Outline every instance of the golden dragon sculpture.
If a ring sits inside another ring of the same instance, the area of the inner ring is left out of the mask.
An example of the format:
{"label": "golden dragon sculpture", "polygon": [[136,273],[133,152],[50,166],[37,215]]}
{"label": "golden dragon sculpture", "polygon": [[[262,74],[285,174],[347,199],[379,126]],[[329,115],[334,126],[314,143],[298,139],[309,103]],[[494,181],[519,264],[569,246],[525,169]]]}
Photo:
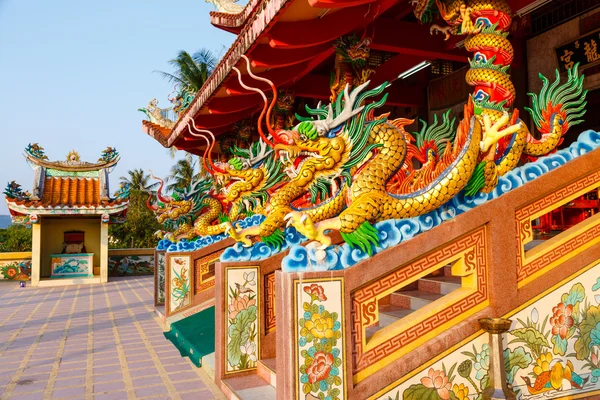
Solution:
{"label": "golden dragon sculpture", "polygon": [[[516,167],[522,156],[537,157],[555,150],[569,126],[579,123],[585,107],[583,81],[575,68],[569,72],[567,82],[561,85],[559,75],[552,84],[543,76],[543,89],[539,95],[533,95],[533,108],[529,109],[541,134],[541,139],[534,138],[520,121],[516,109],[509,115],[507,108],[514,102],[515,90],[506,71],[514,55],[505,31],[510,24],[510,11],[504,0],[490,1],[453,2],[448,5],[440,1],[435,2],[442,17],[454,26],[447,29],[435,27],[431,30],[466,34],[465,47],[476,54],[466,79],[476,91],[465,106],[464,116],[454,136],[447,134],[454,126],[445,117],[443,133],[448,136],[442,153],[439,139],[421,158],[421,167],[415,170],[410,164],[419,151],[403,128],[409,121],[387,121],[381,118],[365,122],[364,115],[385,101],[385,96],[381,101],[365,105],[364,99],[383,91],[385,84],[358,97],[355,93],[366,86],[357,87],[351,96],[338,97],[334,108],[311,110],[319,119],[300,123],[289,136],[294,143],[278,146],[279,153],[292,156],[283,160],[295,172],[291,182],[312,176],[315,164],[322,163],[324,154],[342,164],[341,169],[352,178],[343,198],[344,204],[318,206],[309,213],[294,209],[284,218],[307,238],[327,246],[332,243],[325,231],[338,230],[346,242],[370,253],[379,239],[372,224],[388,219],[409,218],[425,214],[443,205],[464,189],[468,196],[481,190],[489,192],[496,186],[498,177]],[[344,165],[343,154],[365,141],[372,151],[356,165]],[[312,216],[332,213],[336,216],[326,219]],[[339,164],[329,162],[332,170],[341,168]],[[421,136],[436,137],[426,129]]]}
{"label": "golden dragon sculpture", "polygon": [[[360,247],[370,253],[373,245],[378,243],[377,233],[371,224],[388,219],[407,218],[425,214],[439,207],[457,195],[468,183],[476,168],[481,150],[485,151],[503,136],[513,134],[519,126],[504,127],[508,121],[506,117],[484,128],[473,115],[474,108],[472,102],[465,106],[465,117],[459,125],[453,144],[447,146],[445,165],[432,173],[430,179],[422,182],[421,187],[406,194],[394,194],[387,190],[388,181],[402,168],[408,152],[410,141],[404,127],[413,121],[404,119],[391,121],[381,118],[364,121],[370,111],[384,104],[387,96],[376,102],[364,104],[365,100],[382,93],[387,83],[362,93],[368,82],[356,88],[350,95],[346,87],[343,104],[339,96],[335,108],[320,109],[319,120],[304,121],[297,125],[292,134],[293,144],[277,146],[280,154],[293,156],[285,159],[289,169],[293,169],[297,180],[311,175],[311,166],[318,163],[322,165],[323,155],[340,160],[337,164],[329,163],[341,175],[350,176],[349,185],[344,189],[340,206],[336,204],[335,210],[328,204],[319,205],[308,213],[296,209],[286,214],[285,219],[307,238],[319,241],[325,248],[331,244],[331,239],[325,232],[329,230],[338,230],[346,242]],[[350,154],[354,148],[364,149],[360,157],[344,159],[344,154]],[[333,215],[329,218],[316,218],[312,215]]]}
{"label": "golden dragon sculpture", "polygon": [[[511,10],[506,0],[414,0],[415,15],[424,22],[431,21],[436,10],[448,26],[444,27],[434,24],[431,29],[432,34],[442,32],[447,40],[451,35],[465,35],[464,47],[473,54],[466,77],[467,83],[474,87],[473,99],[476,106],[476,115],[481,124],[485,114],[493,124],[508,112],[511,125],[520,122],[518,109],[510,110],[517,93],[507,71],[514,58],[514,50],[509,40],[507,31],[511,25]],[[539,139],[533,136],[525,124],[521,124],[520,128],[516,134],[503,140],[484,155],[468,190],[469,195],[481,190],[488,193],[496,186],[498,177],[515,168],[522,158],[534,159],[555,150],[570,127],[581,122],[580,118],[585,112],[587,90],[583,90],[583,76],[578,76],[577,65],[568,72],[567,82],[561,85],[558,70],[555,81],[551,84],[545,77],[539,75],[543,82],[543,87],[539,95],[531,94],[533,106],[529,111],[540,133]]]}

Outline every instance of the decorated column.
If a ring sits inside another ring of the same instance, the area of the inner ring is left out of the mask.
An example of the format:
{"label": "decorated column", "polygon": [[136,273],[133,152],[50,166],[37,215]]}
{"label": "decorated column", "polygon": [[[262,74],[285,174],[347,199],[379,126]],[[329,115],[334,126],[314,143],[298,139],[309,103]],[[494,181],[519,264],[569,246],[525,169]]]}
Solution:
{"label": "decorated column", "polygon": [[37,221],[35,217],[36,223],[32,223],[32,255],[31,278],[31,284],[34,288],[39,285],[40,278],[41,262],[41,225]]}

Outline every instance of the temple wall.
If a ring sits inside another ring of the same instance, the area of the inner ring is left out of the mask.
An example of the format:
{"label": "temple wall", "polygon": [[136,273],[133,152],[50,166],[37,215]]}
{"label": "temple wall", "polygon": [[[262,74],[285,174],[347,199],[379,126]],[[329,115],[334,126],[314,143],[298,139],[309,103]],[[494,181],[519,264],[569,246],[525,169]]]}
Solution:
{"label": "temple wall", "polygon": [[[540,73],[553,80],[555,75],[555,70],[559,67],[555,52],[555,48],[575,39],[583,34],[580,31],[580,20],[599,12],[595,10],[576,18],[537,36],[527,41],[527,54],[528,68],[529,92],[534,93],[540,93],[542,82],[537,75]],[[583,87],[590,90],[600,88],[600,74],[586,75],[586,79]]]}
{"label": "temple wall", "polygon": [[64,232],[69,231],[76,230],[85,232],[85,245],[87,253],[94,253],[94,267],[100,267],[100,218],[94,219],[70,218],[58,218],[56,219],[43,219],[41,222],[41,234],[42,238],[41,243],[41,270],[40,275],[42,278],[50,276],[51,266],[50,267],[51,254],[61,253],[63,248]]}
{"label": "temple wall", "polygon": [[148,275],[153,275],[154,271],[155,256],[153,247],[148,249],[113,249],[108,251],[109,255],[108,266],[108,276],[111,277],[117,276]]}
{"label": "temple wall", "polygon": [[31,270],[31,252],[8,252],[6,253],[0,253],[0,280],[27,280],[30,278]]}
{"label": "temple wall", "polygon": [[[127,276],[152,275],[154,272],[154,248],[147,249],[108,249],[109,258],[108,263],[109,269],[108,273],[110,277],[119,276]],[[10,252],[6,253],[0,253],[0,280],[29,280],[31,275],[31,252]]]}

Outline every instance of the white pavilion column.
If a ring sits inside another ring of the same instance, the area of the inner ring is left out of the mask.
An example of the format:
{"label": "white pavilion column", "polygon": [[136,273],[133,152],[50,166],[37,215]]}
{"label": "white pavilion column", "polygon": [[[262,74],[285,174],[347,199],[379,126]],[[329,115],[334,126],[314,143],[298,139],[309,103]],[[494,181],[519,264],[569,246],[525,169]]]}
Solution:
{"label": "white pavilion column", "polygon": [[101,283],[106,283],[108,280],[108,222],[101,222],[100,243],[100,273]]}
{"label": "white pavilion column", "polygon": [[41,268],[41,223],[42,223],[41,219],[36,223],[32,223],[31,227],[32,231],[32,255],[31,278],[31,286],[35,287],[39,285],[40,280]]}

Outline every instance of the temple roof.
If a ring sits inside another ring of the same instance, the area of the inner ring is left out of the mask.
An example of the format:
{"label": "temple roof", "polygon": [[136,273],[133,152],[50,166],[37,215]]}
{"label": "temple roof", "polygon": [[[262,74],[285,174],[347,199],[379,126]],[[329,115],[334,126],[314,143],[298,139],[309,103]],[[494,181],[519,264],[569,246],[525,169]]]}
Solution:
{"label": "temple roof", "polygon": [[29,144],[24,153],[25,158],[32,164],[55,170],[67,172],[89,172],[96,171],[116,165],[120,158],[117,151],[114,148],[108,147],[103,152],[101,156],[96,163],[81,161],[79,154],[73,150],[67,154],[66,160],[48,161],[48,157],[44,154],[44,149],[36,143]]}
{"label": "temple roof", "polygon": [[[177,121],[171,121],[166,132],[144,122],[144,131],[166,147],[173,146],[197,154],[203,151],[204,141],[189,133],[188,123],[193,120],[197,128],[209,130],[218,135],[232,131],[235,123],[256,113],[262,106],[261,95],[241,87],[233,67],[240,69],[243,80],[267,93],[272,90],[267,83],[250,79],[242,54],[248,57],[255,75],[269,79],[278,89],[291,89],[296,97],[328,102],[331,94],[329,89],[331,66],[335,54],[334,44],[341,36],[353,33],[359,35],[368,34],[372,38],[371,49],[375,72],[370,80],[373,86],[386,82],[395,82],[387,89],[388,97],[385,105],[395,107],[422,108],[426,102],[426,88],[429,77],[426,69],[413,80],[398,79],[398,74],[426,60],[466,64],[469,54],[462,46],[461,37],[457,36],[446,41],[430,34],[430,27],[414,20],[411,2],[403,0],[249,0],[244,8],[235,9],[233,0],[210,0],[220,9],[209,16],[213,25],[236,34],[237,38],[201,88],[189,102],[189,106],[176,117]],[[533,0],[508,0],[514,11],[534,2]],[[223,12],[223,10],[240,10],[236,12]]]}
{"label": "temple roof", "polygon": [[36,144],[28,146],[25,152],[25,158],[35,169],[34,185],[32,190],[33,194],[22,190],[20,185],[13,181],[8,184],[5,192],[7,205],[14,220],[18,220],[30,214],[43,215],[77,214],[94,215],[124,215],[128,207],[129,187],[120,187],[113,199],[108,196],[108,174],[118,161],[119,157],[115,149],[109,147],[102,154],[97,163],[82,162],[77,152],[73,151],[69,152],[65,161],[48,161],[42,147]]}
{"label": "temple roof", "polygon": [[86,206],[92,205],[96,206],[100,204],[100,183],[98,178],[73,178],[47,177],[44,182],[41,203],[48,206],[67,206],[71,207]]}

